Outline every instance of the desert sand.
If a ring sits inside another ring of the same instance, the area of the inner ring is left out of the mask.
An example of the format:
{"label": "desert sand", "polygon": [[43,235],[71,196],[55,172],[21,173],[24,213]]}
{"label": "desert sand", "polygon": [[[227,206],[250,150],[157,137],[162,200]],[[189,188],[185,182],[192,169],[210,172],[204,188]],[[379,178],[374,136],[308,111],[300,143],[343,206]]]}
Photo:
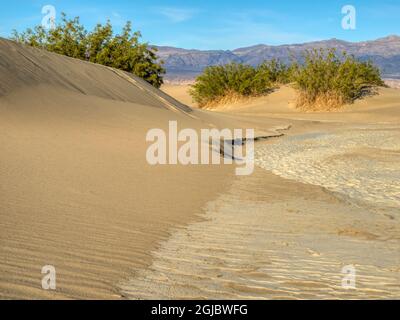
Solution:
{"label": "desert sand", "polygon": [[[380,94],[360,101],[337,112],[305,113],[293,108],[294,90],[287,86],[268,96],[215,110],[199,110],[192,103],[185,86],[167,86],[164,93],[131,75],[112,69],[21,46],[5,40],[0,40],[0,298],[46,299],[249,298],[261,299],[278,298],[400,298],[400,217],[397,172],[399,160],[400,90],[383,88]],[[256,172],[249,177],[235,177],[233,166],[150,166],[146,160],[146,132],[152,128],[167,129],[169,120],[177,120],[180,127],[199,129],[209,127],[254,128],[257,135],[276,137],[256,144]],[[297,159],[286,156],[287,149],[296,146],[297,138],[303,146],[296,153],[300,158],[309,147],[319,167],[327,163],[336,171],[316,170],[313,166],[296,171]],[[341,267],[354,264],[359,275],[358,289],[348,291],[341,288]],[[41,267],[54,264],[57,271],[57,291],[46,291],[41,288]],[[341,153],[331,154],[320,151],[321,140],[328,150],[331,142],[344,141],[355,135],[358,140],[341,146]],[[344,162],[357,166],[358,162],[367,170],[358,172],[356,181],[345,182]],[[378,180],[388,197],[383,197],[380,189],[358,188]],[[386,175],[367,173],[374,164],[381,166]],[[393,172],[392,180],[388,181],[387,172]],[[323,179],[334,171],[330,180]]]}
{"label": "desert sand", "polygon": [[[170,227],[192,221],[205,203],[216,196],[225,187],[233,170],[228,167],[198,166],[148,166],[145,156],[148,145],[145,140],[147,130],[151,128],[167,128],[169,120],[177,120],[180,125],[188,127],[205,127],[204,123],[192,117],[191,110],[135,78],[141,84],[135,85],[111,70],[103,67],[28,48],[23,48],[2,39],[0,43],[1,66],[0,135],[1,156],[0,177],[0,298],[120,298],[116,283],[128,276],[133,267],[146,267],[151,261],[150,252],[156,248],[160,240],[168,237]],[[57,292],[41,290],[41,268],[45,265],[55,265],[57,272]]]}

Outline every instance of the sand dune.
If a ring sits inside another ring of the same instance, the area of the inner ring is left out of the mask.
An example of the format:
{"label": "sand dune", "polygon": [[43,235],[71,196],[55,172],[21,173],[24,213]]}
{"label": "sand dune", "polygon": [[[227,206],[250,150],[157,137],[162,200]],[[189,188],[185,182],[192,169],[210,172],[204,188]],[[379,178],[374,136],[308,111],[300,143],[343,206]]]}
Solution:
{"label": "sand dune", "polygon": [[62,89],[81,94],[118,101],[134,103],[162,108],[166,108],[167,104],[164,100],[189,113],[190,109],[169,96],[155,89],[139,78],[124,72],[110,68],[85,62],[80,60],[68,58],[41,50],[18,45],[5,39],[0,39],[0,54],[2,58],[0,62],[0,72],[1,76],[0,89],[1,96],[6,96],[15,91],[39,86],[39,91],[36,97],[40,96],[40,92],[45,88],[43,95],[53,90]]}
{"label": "sand dune", "polygon": [[[135,77],[126,75],[108,68],[17,45],[5,40],[0,40],[0,132],[0,298],[118,298],[117,282],[125,277],[134,266],[144,267],[150,263],[150,252],[160,240],[168,236],[169,227],[192,220],[207,201],[217,195],[229,181],[231,168],[202,167],[164,166],[153,167],[147,164],[145,157],[147,145],[145,139],[147,130],[151,128],[168,128],[168,120],[178,120],[180,126],[196,128],[205,127],[203,121],[195,120],[190,109]],[[48,264],[56,266],[59,289],[54,293],[41,290],[41,267]]]}
{"label": "sand dune", "polygon": [[[88,298],[239,298],[399,298],[400,246],[398,235],[398,208],[374,205],[325,187],[314,180],[305,181],[293,168],[296,164],[289,156],[285,166],[296,176],[283,178],[273,174],[261,165],[253,176],[237,179],[231,166],[150,166],[146,160],[146,132],[152,128],[167,129],[169,120],[177,120],[180,127],[198,129],[206,127],[254,128],[257,134],[277,137],[258,146],[261,164],[266,155],[279,158],[280,148],[292,148],[287,140],[305,133],[357,132],[378,123],[387,139],[389,126],[396,135],[400,126],[399,90],[383,89],[380,93],[334,113],[301,113],[289,104],[296,93],[288,86],[268,96],[215,111],[191,109],[185,87],[164,87],[175,99],[131,75],[108,68],[18,45],[6,40],[0,41],[0,298]],[[359,294],[340,291],[340,266],[355,263],[363,275]],[[54,264],[57,271],[57,291],[46,291],[41,288],[41,267]],[[399,151],[393,149],[376,152],[374,161],[396,163]],[[347,154],[329,155],[330,159],[339,162],[345,157],[365,157],[369,150],[352,150]],[[341,178],[340,166],[335,166],[337,176]],[[387,193],[396,201],[395,194]]]}
{"label": "sand dune", "polygon": [[[400,120],[399,115],[400,90],[393,88],[379,88],[377,94],[357,101],[352,104],[346,105],[342,108],[334,112],[312,112],[306,113],[295,108],[296,90],[290,86],[283,86],[267,96],[249,99],[232,104],[222,105],[212,110],[229,114],[236,113],[243,115],[262,116],[270,118],[285,118],[305,120],[321,120],[345,122],[391,122],[398,123]],[[189,93],[190,85],[167,85],[162,87],[162,90],[181,101],[192,107],[198,107],[193,103]]]}

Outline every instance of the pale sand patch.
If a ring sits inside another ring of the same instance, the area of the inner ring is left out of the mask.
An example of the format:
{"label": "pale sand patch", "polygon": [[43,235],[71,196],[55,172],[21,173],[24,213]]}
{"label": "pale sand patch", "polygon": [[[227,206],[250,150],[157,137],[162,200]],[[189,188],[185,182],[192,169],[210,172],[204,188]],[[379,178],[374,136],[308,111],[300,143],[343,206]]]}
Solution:
{"label": "pale sand patch", "polygon": [[391,128],[387,126],[343,128],[327,132],[317,132],[281,139],[279,144],[271,144],[260,147],[256,151],[256,164],[283,177],[305,183],[322,186],[330,190],[344,194],[352,198],[368,202],[372,205],[380,205],[400,208],[400,128]]}
{"label": "pale sand patch", "polygon": [[[254,175],[237,179],[229,191],[207,205],[203,220],[179,229],[153,253],[154,261],[148,269],[136,271],[135,276],[128,281],[120,284],[126,297],[133,299],[147,299],[151,298],[166,299],[375,299],[400,298],[400,227],[397,221],[376,213],[367,206],[358,206],[347,203],[321,188],[285,180],[260,169]],[[342,289],[342,267],[353,264],[356,268],[356,290]]]}

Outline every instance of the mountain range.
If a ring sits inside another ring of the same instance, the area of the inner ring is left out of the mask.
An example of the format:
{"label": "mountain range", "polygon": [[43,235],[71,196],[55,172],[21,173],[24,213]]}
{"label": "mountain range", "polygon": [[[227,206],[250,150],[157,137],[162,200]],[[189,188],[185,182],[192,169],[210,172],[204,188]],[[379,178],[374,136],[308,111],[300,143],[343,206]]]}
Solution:
{"label": "mountain range", "polygon": [[290,57],[301,58],[303,51],[315,48],[336,48],[339,52],[344,51],[355,56],[360,59],[365,60],[372,60],[380,69],[384,78],[400,79],[400,36],[396,35],[386,37],[371,41],[355,42],[351,42],[335,39],[298,44],[273,46],[261,44],[249,47],[240,48],[233,50],[191,50],[172,47],[160,46],[154,46],[158,51],[159,58],[164,61],[164,65],[167,71],[166,82],[180,82],[191,81],[202,72],[205,67],[209,66],[226,64],[232,62],[239,62],[255,66],[261,63],[265,60],[276,58],[284,62],[290,61]]}

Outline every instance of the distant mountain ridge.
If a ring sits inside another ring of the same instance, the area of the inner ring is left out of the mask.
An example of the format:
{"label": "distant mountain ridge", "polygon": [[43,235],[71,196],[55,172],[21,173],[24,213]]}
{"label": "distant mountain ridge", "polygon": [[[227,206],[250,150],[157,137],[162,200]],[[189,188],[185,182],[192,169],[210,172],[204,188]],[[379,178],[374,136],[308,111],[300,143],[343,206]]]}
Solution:
{"label": "distant mountain ridge", "polygon": [[157,46],[159,58],[164,60],[167,71],[167,81],[190,81],[200,74],[205,67],[215,65],[221,65],[233,62],[240,62],[253,65],[257,65],[268,59],[276,58],[286,62],[290,60],[290,56],[301,57],[302,53],[306,50],[314,48],[335,48],[340,51],[346,51],[350,54],[354,55],[358,58],[365,60],[370,59],[381,69],[382,75],[386,78],[400,79],[400,36],[396,35],[386,37],[371,41],[355,42],[351,42],[335,39],[298,44],[273,46],[263,44],[232,50],[191,50],[171,47]]}

